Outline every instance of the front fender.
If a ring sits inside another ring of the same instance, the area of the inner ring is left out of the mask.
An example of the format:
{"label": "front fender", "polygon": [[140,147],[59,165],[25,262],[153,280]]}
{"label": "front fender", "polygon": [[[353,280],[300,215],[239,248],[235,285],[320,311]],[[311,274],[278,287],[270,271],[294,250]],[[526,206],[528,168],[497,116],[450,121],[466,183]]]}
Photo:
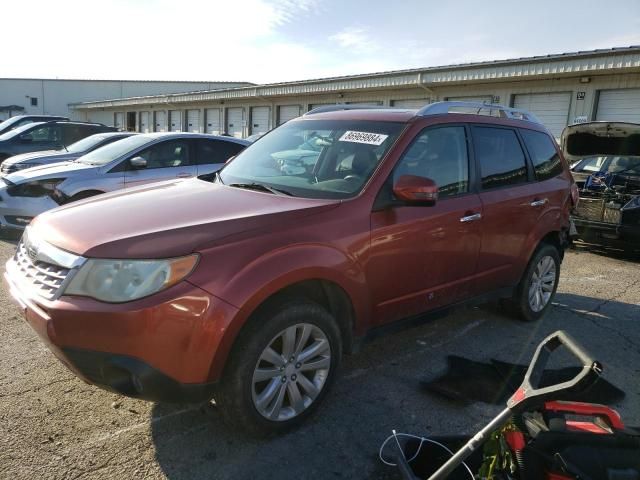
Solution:
{"label": "front fender", "polygon": [[220,291],[220,284],[216,289],[214,283],[204,282],[197,276],[188,280],[240,309],[234,318],[228,320],[222,328],[223,339],[213,357],[210,379],[216,379],[220,377],[224,365],[238,334],[252,314],[263,302],[282,289],[300,282],[311,280],[322,280],[333,283],[343,289],[351,301],[355,315],[354,324],[356,334],[366,328],[366,319],[370,319],[370,302],[364,272],[355,257],[349,255],[334,247],[325,245],[305,244],[285,248],[267,253],[242,267],[226,282]]}

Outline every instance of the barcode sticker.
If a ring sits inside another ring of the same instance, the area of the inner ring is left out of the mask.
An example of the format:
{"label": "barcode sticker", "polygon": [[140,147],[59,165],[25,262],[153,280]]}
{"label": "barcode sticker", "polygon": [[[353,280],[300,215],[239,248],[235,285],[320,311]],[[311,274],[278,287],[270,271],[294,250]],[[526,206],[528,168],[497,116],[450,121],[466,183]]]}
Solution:
{"label": "barcode sticker", "polygon": [[366,144],[380,146],[388,137],[388,135],[373,133],[353,131],[346,131],[339,139],[339,141]]}

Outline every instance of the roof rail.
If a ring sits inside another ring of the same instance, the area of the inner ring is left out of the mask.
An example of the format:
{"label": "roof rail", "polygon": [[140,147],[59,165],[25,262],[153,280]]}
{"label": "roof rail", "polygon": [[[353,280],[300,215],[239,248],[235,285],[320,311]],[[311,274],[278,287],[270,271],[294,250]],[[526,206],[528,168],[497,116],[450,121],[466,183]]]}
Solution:
{"label": "roof rail", "polygon": [[323,113],[336,111],[347,110],[374,109],[384,109],[385,107],[380,105],[360,104],[337,104],[333,105],[326,105],[314,108],[308,112],[306,112],[303,116],[311,115],[319,113]]}
{"label": "roof rail", "polygon": [[444,101],[442,102],[437,102],[426,105],[417,111],[416,115],[420,116],[424,116],[450,113],[450,109],[460,108],[474,110],[478,110],[474,113],[479,114],[483,111],[488,111],[490,116],[492,111],[498,111],[499,117],[528,121],[534,123],[543,124],[534,114],[525,110],[508,107],[502,105],[476,102],[454,101]]}

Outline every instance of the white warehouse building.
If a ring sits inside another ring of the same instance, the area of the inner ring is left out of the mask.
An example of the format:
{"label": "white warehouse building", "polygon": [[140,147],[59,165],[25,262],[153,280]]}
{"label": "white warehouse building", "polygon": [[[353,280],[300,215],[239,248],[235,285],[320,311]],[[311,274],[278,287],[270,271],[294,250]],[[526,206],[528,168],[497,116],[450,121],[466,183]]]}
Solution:
{"label": "white warehouse building", "polygon": [[[34,79],[0,78],[0,122],[14,115],[33,114],[41,114],[65,116],[78,121],[83,115],[70,108],[70,104],[89,101],[98,101],[107,99],[190,92],[201,90],[212,91],[223,88],[244,87],[254,85],[246,82],[201,82],[155,81],[101,80]],[[107,115],[103,118],[95,114],[93,121],[113,125],[113,115]]]}
{"label": "white warehouse building", "polygon": [[468,100],[503,104],[529,110],[536,114],[557,138],[567,124],[596,120],[611,120],[640,122],[640,46],[626,47],[484,62],[261,85],[230,86],[213,90],[185,93],[125,96],[108,100],[80,101],[71,106],[77,118],[89,121],[97,121],[122,127],[125,122],[141,132],[160,131],[194,131],[243,137],[264,132],[319,105],[342,103],[362,103],[374,105],[416,108],[430,102],[445,100]]}

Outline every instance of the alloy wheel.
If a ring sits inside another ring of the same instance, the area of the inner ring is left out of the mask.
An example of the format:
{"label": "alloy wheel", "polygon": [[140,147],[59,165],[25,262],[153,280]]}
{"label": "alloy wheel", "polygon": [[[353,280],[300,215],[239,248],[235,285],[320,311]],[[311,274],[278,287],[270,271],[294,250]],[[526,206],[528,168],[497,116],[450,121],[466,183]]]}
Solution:
{"label": "alloy wheel", "polygon": [[328,377],[331,364],[331,350],[328,338],[322,330],[314,324],[300,323],[291,326],[278,333],[269,343],[260,356],[253,373],[252,384],[252,397],[255,408],[264,417],[273,421],[284,421],[294,418],[308,408],[321,392]]}
{"label": "alloy wheel", "polygon": [[545,308],[549,302],[553,293],[556,281],[556,265],[554,259],[550,256],[543,256],[534,269],[530,283],[528,299],[530,307],[534,312],[539,312]]}

